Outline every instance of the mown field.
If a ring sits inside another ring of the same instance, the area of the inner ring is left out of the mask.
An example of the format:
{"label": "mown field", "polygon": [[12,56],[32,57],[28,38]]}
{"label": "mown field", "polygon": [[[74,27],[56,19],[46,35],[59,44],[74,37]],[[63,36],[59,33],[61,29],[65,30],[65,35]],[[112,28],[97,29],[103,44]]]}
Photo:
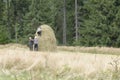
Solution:
{"label": "mown field", "polygon": [[29,49],[25,46],[17,44],[9,44],[7,45],[0,45],[0,80],[120,80],[120,50],[119,48],[115,48],[97,47],[73,47],[59,46],[57,51],[55,52],[41,52],[29,51]]}

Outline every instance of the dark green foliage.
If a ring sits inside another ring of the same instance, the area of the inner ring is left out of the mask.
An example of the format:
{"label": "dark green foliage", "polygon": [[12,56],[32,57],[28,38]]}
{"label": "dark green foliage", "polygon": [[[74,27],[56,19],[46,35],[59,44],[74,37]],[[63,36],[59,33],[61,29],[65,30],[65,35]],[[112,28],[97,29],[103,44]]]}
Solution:
{"label": "dark green foliage", "polygon": [[[79,40],[75,42],[75,3],[74,5],[75,0],[69,0],[67,1],[66,2],[66,12],[67,34],[67,44],[69,45],[88,46],[107,46],[120,47],[120,0],[78,0],[78,26]],[[62,44],[63,40],[63,0],[16,0],[0,0],[0,27],[1,35],[0,33],[1,38],[0,43],[5,43],[3,39],[10,38],[7,40],[11,40],[20,43],[26,44],[28,41],[28,37],[30,36],[34,37],[37,27],[42,24],[47,24],[51,26],[54,30],[56,37],[58,41],[58,44]],[[6,38],[2,37],[6,35]],[[5,31],[2,33],[3,29]]]}
{"label": "dark green foliage", "polygon": [[82,19],[83,17],[80,29],[80,35],[81,33],[80,40],[80,44],[86,46],[111,46],[118,47],[120,46],[119,42],[120,43],[119,39],[120,33],[119,28],[120,30],[120,25],[119,18],[120,16],[118,16],[119,14],[120,9],[118,4],[117,4],[116,0],[100,0],[102,1],[96,0],[91,0],[84,2],[84,5],[81,10],[87,13],[84,13]]}
{"label": "dark green foliage", "polygon": [[8,37],[7,33],[8,35],[7,31],[6,26],[5,28],[3,20],[4,16],[3,18],[4,14],[4,8],[5,8],[3,0],[0,0],[0,44],[4,44],[9,42],[10,40],[9,41]]}
{"label": "dark green foliage", "polygon": [[7,29],[4,27],[6,26],[0,25],[0,44],[4,44],[10,42],[9,37],[8,39],[8,34],[10,33],[7,33]]}

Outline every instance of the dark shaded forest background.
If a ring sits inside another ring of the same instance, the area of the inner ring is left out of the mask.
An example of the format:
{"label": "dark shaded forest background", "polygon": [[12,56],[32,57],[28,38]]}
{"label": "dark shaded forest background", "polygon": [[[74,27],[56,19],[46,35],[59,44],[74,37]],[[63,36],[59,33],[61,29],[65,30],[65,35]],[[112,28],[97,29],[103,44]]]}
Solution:
{"label": "dark shaded forest background", "polygon": [[[53,29],[55,33],[57,39],[57,43],[58,45],[83,46],[99,46],[116,47],[120,47],[120,0],[4,0],[0,0],[0,44],[13,43],[27,44],[28,42],[28,37],[30,36],[34,36],[36,30],[39,25],[45,24],[50,25]],[[76,2],[77,1],[77,5]]]}

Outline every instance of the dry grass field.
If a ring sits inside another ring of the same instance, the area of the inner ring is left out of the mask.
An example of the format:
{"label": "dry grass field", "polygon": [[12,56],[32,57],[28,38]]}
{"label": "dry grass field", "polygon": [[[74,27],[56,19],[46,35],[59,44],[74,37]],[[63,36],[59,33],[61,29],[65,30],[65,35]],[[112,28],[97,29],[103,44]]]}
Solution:
{"label": "dry grass field", "polygon": [[118,48],[103,48],[93,47],[95,48],[81,47],[58,47],[58,50],[55,52],[42,52],[28,51],[30,50],[26,47],[28,46],[24,46],[17,44],[9,44],[7,45],[0,45],[0,80],[120,80],[120,58],[119,53],[120,55],[120,49]]}

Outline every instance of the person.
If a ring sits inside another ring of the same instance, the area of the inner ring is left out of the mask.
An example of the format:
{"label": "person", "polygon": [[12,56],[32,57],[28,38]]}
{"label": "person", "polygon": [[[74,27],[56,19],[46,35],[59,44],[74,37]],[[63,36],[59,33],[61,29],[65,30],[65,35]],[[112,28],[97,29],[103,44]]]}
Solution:
{"label": "person", "polygon": [[35,36],[34,41],[34,51],[38,51],[38,40],[37,36]]}
{"label": "person", "polygon": [[38,36],[41,36],[42,31],[41,27],[38,27],[36,33],[37,31]]}
{"label": "person", "polygon": [[31,36],[30,38],[29,36],[29,48],[32,52],[33,50],[33,45],[34,41]]}

